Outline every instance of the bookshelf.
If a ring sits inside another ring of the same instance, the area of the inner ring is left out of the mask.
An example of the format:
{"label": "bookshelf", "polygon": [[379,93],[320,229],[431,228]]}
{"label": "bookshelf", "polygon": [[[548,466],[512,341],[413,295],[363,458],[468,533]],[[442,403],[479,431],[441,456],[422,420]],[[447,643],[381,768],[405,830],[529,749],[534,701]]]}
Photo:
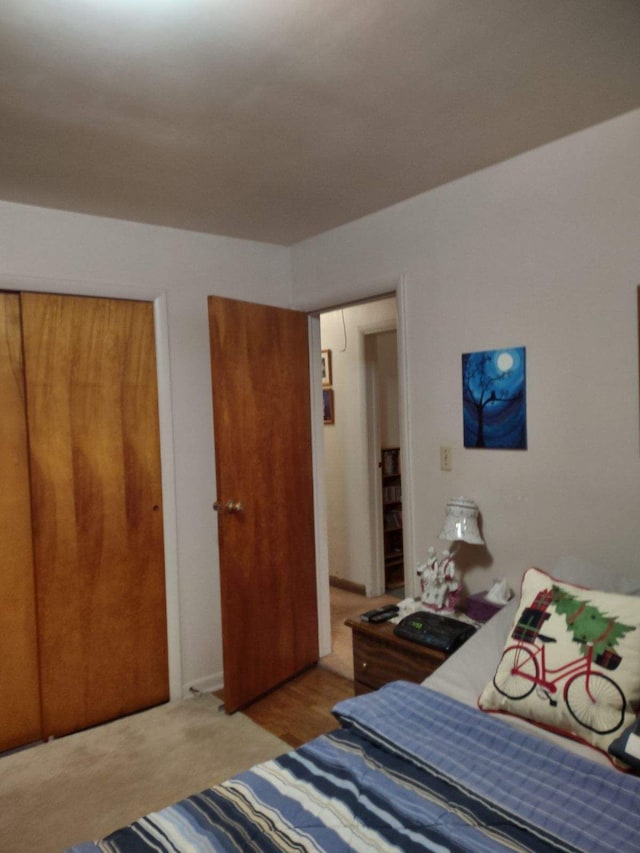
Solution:
{"label": "bookshelf", "polygon": [[387,589],[395,589],[404,586],[403,526],[402,519],[402,484],[400,458],[400,448],[395,447],[381,449],[381,477],[385,576],[385,585]]}

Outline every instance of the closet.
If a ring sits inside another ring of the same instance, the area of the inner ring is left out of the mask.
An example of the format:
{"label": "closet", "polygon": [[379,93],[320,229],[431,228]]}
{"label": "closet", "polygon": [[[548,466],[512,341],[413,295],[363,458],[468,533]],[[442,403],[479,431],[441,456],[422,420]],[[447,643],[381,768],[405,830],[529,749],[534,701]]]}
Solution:
{"label": "closet", "polygon": [[169,700],[159,432],[153,306],[147,302],[29,293],[0,293],[0,598],[0,751],[39,739],[66,734]]}

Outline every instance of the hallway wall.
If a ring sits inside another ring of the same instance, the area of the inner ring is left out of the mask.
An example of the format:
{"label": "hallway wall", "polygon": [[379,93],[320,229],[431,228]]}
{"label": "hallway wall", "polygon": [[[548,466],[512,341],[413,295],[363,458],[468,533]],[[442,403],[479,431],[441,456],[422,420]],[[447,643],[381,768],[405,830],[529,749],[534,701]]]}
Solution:
{"label": "hallway wall", "polygon": [[[394,297],[326,313],[321,316],[321,331],[322,349],[331,349],[335,423],[323,427],[325,449],[329,567],[330,575],[364,586],[370,595],[369,573],[375,554],[370,505],[371,477],[378,477],[373,454],[367,443],[367,403],[365,365],[365,339],[374,333],[387,330],[396,326],[396,305]],[[393,418],[384,417],[386,434],[393,430]]]}

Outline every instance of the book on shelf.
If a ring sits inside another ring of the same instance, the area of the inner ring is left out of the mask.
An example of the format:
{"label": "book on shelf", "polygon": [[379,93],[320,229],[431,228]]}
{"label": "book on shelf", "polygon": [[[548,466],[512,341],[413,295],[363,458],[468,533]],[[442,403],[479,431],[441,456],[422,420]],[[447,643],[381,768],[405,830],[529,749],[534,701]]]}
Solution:
{"label": "book on shelf", "polygon": [[400,474],[400,455],[398,449],[382,450],[382,467],[383,475],[388,476],[395,476]]}
{"label": "book on shelf", "polygon": [[402,490],[400,485],[393,485],[389,486],[385,486],[383,489],[383,499],[384,503],[396,503],[401,502],[402,498]]}
{"label": "book on shelf", "polygon": [[393,510],[385,512],[384,517],[384,526],[386,530],[389,530],[402,528],[402,510]]}

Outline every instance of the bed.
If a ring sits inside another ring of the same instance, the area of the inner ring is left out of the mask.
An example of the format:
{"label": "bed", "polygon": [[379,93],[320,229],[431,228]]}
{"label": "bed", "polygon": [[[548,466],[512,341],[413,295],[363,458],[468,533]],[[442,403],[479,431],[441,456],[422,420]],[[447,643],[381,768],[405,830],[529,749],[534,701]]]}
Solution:
{"label": "bed", "polygon": [[[476,703],[488,680],[490,685],[520,602],[514,602],[486,625],[422,685],[396,681],[378,691],[339,703],[334,710],[341,727],[292,751],[120,829],[100,841],[81,843],[68,853],[179,851],[411,851],[637,851],[640,837],[640,777],[613,767],[605,753],[532,725],[516,715],[481,712]],[[560,578],[576,573],[585,586],[591,581],[585,564],[566,562],[554,571]],[[621,592],[631,593],[633,584],[620,578]],[[603,577],[610,589],[617,581]]]}

